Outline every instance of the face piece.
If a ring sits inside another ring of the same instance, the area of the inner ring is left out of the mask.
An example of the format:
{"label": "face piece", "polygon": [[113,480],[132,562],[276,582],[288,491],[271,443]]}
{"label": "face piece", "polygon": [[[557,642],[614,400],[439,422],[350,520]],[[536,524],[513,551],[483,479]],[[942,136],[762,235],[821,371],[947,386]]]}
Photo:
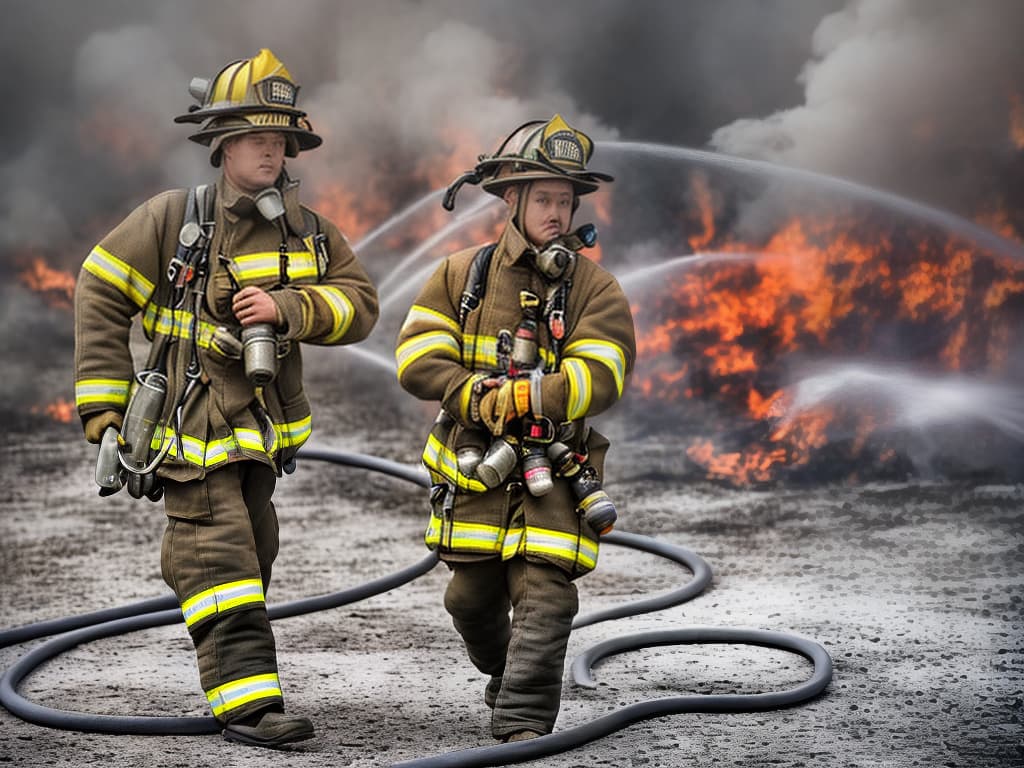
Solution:
{"label": "face piece", "polygon": [[539,180],[520,187],[517,195],[526,195],[517,205],[520,228],[529,242],[535,246],[539,246],[569,231],[574,210],[574,191],[571,182],[558,180]]}
{"label": "face piece", "polygon": [[278,131],[263,131],[252,133],[247,133],[227,139],[222,146],[222,159],[225,178],[240,190],[248,194],[253,194],[274,185],[283,170],[287,143],[284,134]]}

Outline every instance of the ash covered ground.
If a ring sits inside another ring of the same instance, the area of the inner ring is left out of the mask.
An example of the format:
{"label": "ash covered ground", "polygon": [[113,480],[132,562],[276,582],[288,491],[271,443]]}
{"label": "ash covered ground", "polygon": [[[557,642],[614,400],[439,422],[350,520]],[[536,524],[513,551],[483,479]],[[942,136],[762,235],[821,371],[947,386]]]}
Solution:
{"label": "ash covered ground", "polygon": [[[632,440],[613,418],[604,428],[617,441],[609,458],[607,488],[619,504],[621,529],[686,547],[705,557],[715,573],[712,587],[684,606],[579,629],[570,642],[559,730],[639,701],[691,693],[755,693],[789,688],[809,678],[812,665],[798,656],[758,647],[716,645],[651,648],[610,658],[596,667],[594,691],[573,686],[568,661],[596,642],[627,633],[697,626],[760,628],[794,633],[823,643],[835,661],[834,681],[821,697],[790,709],[748,714],[679,714],[645,721],[569,753],[528,763],[543,766],[1013,766],[1024,761],[1024,661],[1021,574],[1024,563],[1024,485],[914,482],[738,489],[689,479],[676,446]],[[38,727],[0,710],[0,762],[21,766],[376,766],[490,743],[482,677],[469,666],[440,601],[447,575],[442,565],[411,584],[357,604],[279,621],[275,624],[288,707],[315,720],[317,737],[289,751],[272,752],[228,744],[218,736],[168,737],[89,734]],[[79,427],[39,419],[12,420],[0,454],[0,622],[5,628],[124,604],[168,593],[159,575],[158,555],[164,520],[161,506],[120,495],[101,501],[92,483],[94,448],[82,442]],[[282,547],[269,597],[271,604],[334,592],[398,570],[426,556],[421,539],[426,510],[423,490],[398,480],[307,460],[278,486]],[[126,715],[207,715],[190,644],[182,624],[137,632],[77,647],[41,667],[19,689],[34,703],[84,712]],[[432,412],[393,393],[393,376],[350,353],[322,355],[308,365],[317,446],[370,453],[413,465]],[[663,592],[689,579],[687,571],[643,552],[607,546],[597,571],[580,581],[581,613]],[[0,649],[4,670],[42,641]]]}

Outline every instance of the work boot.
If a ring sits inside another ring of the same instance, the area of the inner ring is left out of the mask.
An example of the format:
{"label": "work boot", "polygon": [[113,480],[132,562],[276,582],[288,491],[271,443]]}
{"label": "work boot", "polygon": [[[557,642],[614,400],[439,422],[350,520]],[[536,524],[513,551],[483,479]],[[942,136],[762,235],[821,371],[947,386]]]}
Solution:
{"label": "work boot", "polygon": [[492,676],[485,688],[484,697],[485,704],[492,710],[495,706],[502,682],[502,676]]}
{"label": "work boot", "polygon": [[226,740],[249,745],[272,748],[312,738],[314,734],[313,726],[310,720],[304,717],[288,715],[282,712],[267,712],[254,724],[247,724],[243,721],[230,723],[225,727],[222,735]]}
{"label": "work boot", "polygon": [[504,739],[506,743],[523,741],[538,738],[544,734],[531,730],[524,729],[513,733]]}

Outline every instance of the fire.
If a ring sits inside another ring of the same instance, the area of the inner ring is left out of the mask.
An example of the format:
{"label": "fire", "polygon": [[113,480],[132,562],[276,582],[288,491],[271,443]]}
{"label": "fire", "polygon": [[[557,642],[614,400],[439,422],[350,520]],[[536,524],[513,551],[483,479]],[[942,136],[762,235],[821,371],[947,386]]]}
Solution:
{"label": "fire", "polygon": [[50,403],[44,406],[33,406],[30,411],[34,414],[43,414],[58,422],[65,423],[71,423],[77,412],[74,403],[59,397],[55,402]]}
{"label": "fire", "polygon": [[687,413],[698,413],[700,437],[691,439],[685,455],[709,477],[741,484],[768,482],[811,463],[826,450],[843,459],[869,460],[874,468],[896,465],[899,457],[873,437],[884,418],[876,412],[843,412],[822,403],[794,411],[786,387],[792,362],[830,358],[906,360],[906,350],[912,350],[913,364],[936,371],[995,374],[1006,373],[1024,299],[1024,264],[1001,262],[950,235],[879,218],[866,223],[850,214],[817,218],[810,212],[795,216],[758,242],[739,242],[720,232],[718,204],[702,176],[694,176],[690,200],[699,203],[686,222],[691,246],[724,257],[692,262],[665,275],[650,298],[633,306],[638,333],[638,367],[633,381],[640,398],[648,404],[689,403]]}
{"label": "fire", "polygon": [[47,303],[55,307],[67,309],[71,309],[76,278],[69,272],[50,267],[42,256],[32,256],[29,266],[18,273],[18,280],[32,291],[41,294]]}
{"label": "fire", "polygon": [[1018,93],[1011,94],[1010,125],[1009,138],[1013,145],[1019,150],[1024,149],[1024,98]]}

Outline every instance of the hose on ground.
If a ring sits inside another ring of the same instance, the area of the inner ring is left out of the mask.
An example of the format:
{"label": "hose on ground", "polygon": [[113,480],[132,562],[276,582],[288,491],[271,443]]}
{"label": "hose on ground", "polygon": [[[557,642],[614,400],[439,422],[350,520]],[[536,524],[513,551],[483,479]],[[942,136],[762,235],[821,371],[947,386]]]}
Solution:
{"label": "hose on ground", "polygon": [[[832,659],[819,643],[792,635],[764,630],[707,627],[630,634],[593,645],[573,661],[572,672],[577,685],[595,687],[591,669],[601,660],[613,654],[652,646],[703,643],[735,643],[757,645],[798,653],[811,660],[815,668],[811,679],[789,690],[758,694],[696,695],[667,697],[633,704],[589,722],[527,741],[467,749],[395,764],[394,768],[465,768],[516,763],[567,751],[646,719],[685,712],[741,712],[786,707],[815,697],[827,688],[832,676]],[[170,595],[94,612],[45,621],[0,631],[0,648],[58,634],[28,653],[0,676],[0,703],[13,714],[31,723],[60,729],[119,734],[194,735],[218,733],[220,729],[213,717],[117,716],[56,709],[32,703],[17,693],[18,685],[44,662],[81,643],[182,621],[175,596]],[[673,607],[694,597],[705,589],[713,577],[709,565],[693,551],[635,534],[617,531],[604,535],[602,542],[647,552],[680,563],[694,575],[679,588],[654,597],[612,607],[576,618],[574,630],[600,622]],[[397,572],[339,592],[268,606],[268,616],[273,620],[339,607],[397,588],[432,570],[439,560],[434,552],[420,561]],[[422,470],[374,456],[305,446],[298,456],[378,472],[427,487],[429,480]]]}

